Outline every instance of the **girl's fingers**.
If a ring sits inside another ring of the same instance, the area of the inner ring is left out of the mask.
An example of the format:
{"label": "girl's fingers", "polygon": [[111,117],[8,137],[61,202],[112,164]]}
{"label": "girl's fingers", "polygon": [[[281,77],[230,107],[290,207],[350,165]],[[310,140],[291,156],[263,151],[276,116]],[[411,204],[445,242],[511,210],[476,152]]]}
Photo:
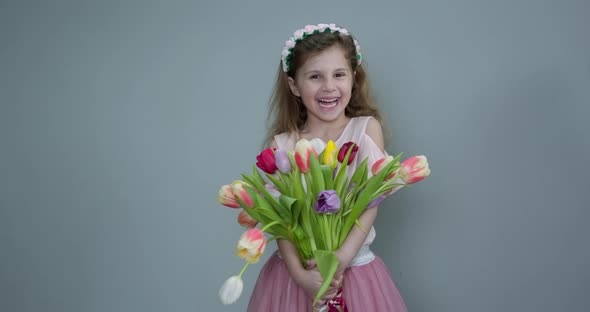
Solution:
{"label": "girl's fingers", "polygon": [[318,300],[318,301],[315,306],[316,309],[319,309],[325,305],[327,301],[322,299]]}
{"label": "girl's fingers", "polygon": [[342,281],[342,277],[338,278],[334,278],[331,283],[330,286],[337,288],[339,288],[341,285]]}

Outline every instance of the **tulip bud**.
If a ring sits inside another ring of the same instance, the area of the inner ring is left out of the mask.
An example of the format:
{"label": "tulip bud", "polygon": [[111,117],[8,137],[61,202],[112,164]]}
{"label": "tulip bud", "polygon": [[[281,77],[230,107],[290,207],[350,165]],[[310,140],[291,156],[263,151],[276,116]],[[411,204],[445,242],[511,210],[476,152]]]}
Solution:
{"label": "tulip bud", "polygon": [[314,208],[317,213],[326,214],[331,214],[337,212],[341,206],[341,202],[336,191],[334,190],[325,190],[320,192],[316,201],[314,204]]}
{"label": "tulip bud", "polygon": [[350,165],[354,159],[358,151],[358,145],[353,142],[348,142],[344,144],[343,144],[338,153],[338,160],[341,164],[346,156],[346,155],[351,148],[352,150],[349,157],[347,165]]}
{"label": "tulip bud", "polygon": [[232,190],[232,186],[228,184],[221,187],[218,193],[218,202],[223,205],[227,207],[234,208],[239,208],[240,206],[235,197]]}
{"label": "tulip bud", "polygon": [[286,151],[282,149],[277,149],[274,154],[276,166],[280,172],[285,173],[289,173],[291,170],[291,163],[288,155]]}
{"label": "tulip bud", "polygon": [[[373,175],[377,175],[384,168],[390,163],[394,160],[393,156],[387,156],[387,157],[379,159],[372,165],[371,170],[371,171]],[[395,172],[391,172],[385,179],[385,180],[389,180],[395,176]]]}
{"label": "tulip bud", "polygon": [[240,276],[232,276],[224,282],[219,291],[219,297],[222,304],[227,305],[234,303],[240,296],[242,292],[243,288],[243,282]]}
{"label": "tulip bud", "polygon": [[309,141],[305,139],[301,139],[296,143],[295,150],[295,161],[298,167],[302,173],[307,173],[310,169],[310,156],[312,152],[317,156],[316,152]]}
{"label": "tulip bud", "polygon": [[334,142],[335,141],[329,140],[324,151],[324,153],[322,159],[322,163],[329,166],[333,169],[337,164],[337,160],[338,150]]}
{"label": "tulip bud", "polygon": [[277,168],[275,164],[275,157],[273,149],[269,148],[268,148],[264,150],[256,157],[257,163],[256,161],[256,166],[265,172],[269,174],[273,174],[276,172]]}
{"label": "tulip bud", "polygon": [[245,204],[245,208],[253,208],[254,206],[254,200],[246,188],[250,188],[250,185],[242,181],[237,180],[239,181],[235,181],[231,184],[232,188],[232,191],[235,197]]}
{"label": "tulip bud", "polygon": [[242,209],[239,214],[237,219],[239,224],[244,227],[248,228],[252,228],[256,226],[258,222],[258,221],[252,218],[247,212]]}
{"label": "tulip bud", "polygon": [[268,183],[266,185],[265,183],[265,188],[269,193],[272,197],[278,200],[280,198],[281,192],[274,184]]}
{"label": "tulip bud", "polygon": [[380,204],[386,197],[385,195],[380,195],[380,196],[371,201],[366,208],[367,209],[373,208]]}
{"label": "tulip bud", "polygon": [[266,239],[263,234],[261,230],[257,228],[252,228],[244,233],[241,237],[239,241],[237,246],[236,253],[239,257],[245,260],[250,263],[257,263],[261,256],[264,251],[266,243]]}
{"label": "tulip bud", "polygon": [[426,157],[422,155],[413,156],[405,160],[401,165],[398,172],[401,179],[407,184],[412,184],[417,182],[429,176],[430,172],[429,165]]}

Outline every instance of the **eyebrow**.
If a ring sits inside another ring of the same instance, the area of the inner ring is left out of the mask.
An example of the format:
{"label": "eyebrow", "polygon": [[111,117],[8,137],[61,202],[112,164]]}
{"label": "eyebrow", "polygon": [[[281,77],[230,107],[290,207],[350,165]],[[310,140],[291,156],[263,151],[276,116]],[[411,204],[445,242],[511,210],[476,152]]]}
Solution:
{"label": "eyebrow", "polygon": [[[306,75],[308,75],[314,73],[322,73],[322,71],[320,70],[310,70],[303,73]],[[334,70],[334,72],[343,71],[345,71],[350,72],[351,70],[347,68],[338,68]]]}

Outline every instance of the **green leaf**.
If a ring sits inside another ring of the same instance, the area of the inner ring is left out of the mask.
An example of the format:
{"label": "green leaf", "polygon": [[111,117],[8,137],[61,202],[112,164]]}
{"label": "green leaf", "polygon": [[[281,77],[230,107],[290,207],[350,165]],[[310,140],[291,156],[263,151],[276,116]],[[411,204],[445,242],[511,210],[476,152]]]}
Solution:
{"label": "green leaf", "polygon": [[[312,184],[311,185],[313,194],[316,195],[321,191],[325,189],[324,178],[320,165],[319,160],[315,155],[316,154],[311,153],[310,158],[310,168],[311,180]],[[310,187],[310,185],[307,186]]]}
{"label": "green leaf", "polygon": [[298,200],[296,199],[285,195],[281,195],[279,198],[279,202],[290,211],[291,211],[292,205]]}
{"label": "green leaf", "polygon": [[264,212],[268,216],[274,218],[273,221],[281,220],[289,224],[292,222],[291,215],[287,209],[287,208],[280,204],[276,205],[273,210],[273,206],[269,202],[264,199],[262,195],[256,193],[256,197],[259,202],[259,208],[262,214]]}
{"label": "green leaf", "polygon": [[330,190],[334,189],[334,185],[333,170],[329,165],[321,165],[321,168],[324,180],[326,190]]}
{"label": "green leaf", "polygon": [[273,183],[282,194],[288,194],[287,190],[286,189],[285,182],[284,184],[281,180],[270,174],[266,174],[267,178]]}
{"label": "green leaf", "polygon": [[298,220],[305,206],[306,200],[305,192],[302,184],[301,175],[297,168],[294,174],[293,181],[291,186],[293,197],[297,200],[294,204],[292,211],[292,213],[294,220]]}
{"label": "green leaf", "polygon": [[[278,201],[269,193],[264,184],[258,183],[260,182],[256,180],[258,179],[253,179],[245,175],[242,175],[245,181],[251,184],[253,188],[255,188],[259,193],[263,195],[264,199],[266,199],[271,206],[275,208],[275,209],[279,214],[283,215],[284,212],[280,212],[279,210],[284,210],[284,209]],[[254,197],[258,199],[258,196]],[[286,212],[289,213],[291,212]]]}
{"label": "green leaf", "polygon": [[263,185],[266,184],[266,183],[260,173],[257,169],[256,165],[253,165],[252,176],[250,176],[258,182],[258,183]]}
{"label": "green leaf", "polygon": [[369,178],[366,182],[366,187],[360,192],[358,197],[352,207],[350,213],[346,217],[340,234],[339,245],[343,243],[354,223],[370,202],[376,198],[375,194],[377,189],[381,186],[386,176],[390,171],[391,167],[396,166],[395,162],[392,161],[382,170],[376,175]]}
{"label": "green leaf", "polygon": [[295,245],[297,248],[301,259],[311,259],[313,256],[313,252],[310,243],[310,239],[308,235],[304,231],[301,227],[298,227],[293,230],[291,239],[296,241]]}
{"label": "green leaf", "polygon": [[368,158],[365,158],[362,162],[356,169],[352,177],[351,178],[351,182],[353,182],[357,185],[360,185],[364,183],[368,176],[368,167],[367,169],[368,163]]}
{"label": "green leaf", "polygon": [[322,275],[323,282],[319,290],[314,299],[313,305],[315,305],[319,299],[323,296],[329,287],[333,279],[335,273],[338,267],[339,263],[338,259],[334,252],[325,250],[316,250],[315,254],[315,258],[321,277]]}

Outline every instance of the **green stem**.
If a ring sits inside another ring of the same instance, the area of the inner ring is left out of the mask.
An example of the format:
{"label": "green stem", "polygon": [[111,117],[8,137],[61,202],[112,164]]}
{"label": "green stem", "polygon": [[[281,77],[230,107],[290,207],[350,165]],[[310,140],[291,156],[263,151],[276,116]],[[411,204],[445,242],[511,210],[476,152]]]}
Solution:
{"label": "green stem", "polygon": [[251,263],[247,262],[241,270],[238,275],[238,277],[242,278],[242,276],[246,269],[249,265]]}
{"label": "green stem", "polygon": [[265,232],[267,228],[268,228],[272,226],[280,223],[280,221],[274,221],[264,226],[261,230],[263,232]]}

